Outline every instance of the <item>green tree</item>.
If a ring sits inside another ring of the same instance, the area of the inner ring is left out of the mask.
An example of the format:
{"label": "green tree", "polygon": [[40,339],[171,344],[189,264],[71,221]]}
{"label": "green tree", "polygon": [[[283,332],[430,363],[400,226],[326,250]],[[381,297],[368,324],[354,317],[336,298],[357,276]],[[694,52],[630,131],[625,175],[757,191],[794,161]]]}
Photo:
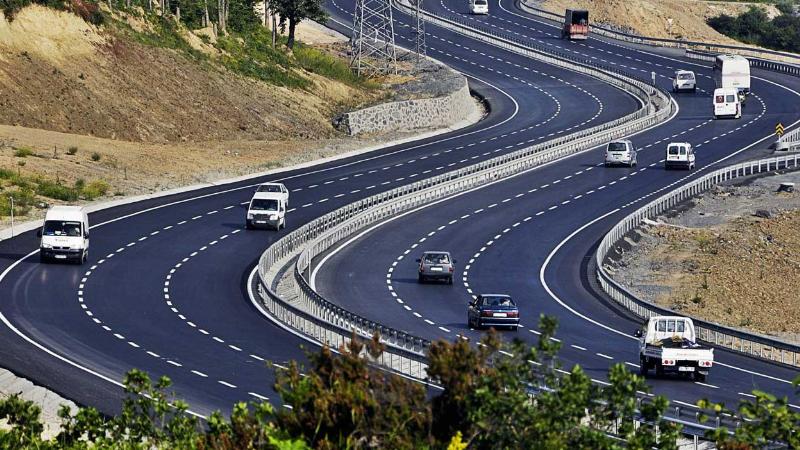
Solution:
{"label": "green tree", "polygon": [[317,353],[307,355],[312,365],[305,377],[296,363],[290,364],[288,370],[277,372],[276,390],[291,409],[282,409],[276,413],[275,424],[290,436],[300,437],[312,447],[324,449],[339,448],[376,448],[409,449],[427,445],[430,420],[430,414],[423,386],[396,375],[372,368],[365,354],[375,358],[383,351],[382,347],[376,338],[364,344],[354,334],[349,344],[340,348],[340,355],[334,355],[327,346]]}
{"label": "green tree", "polygon": [[322,0],[267,0],[267,7],[280,16],[279,25],[282,33],[286,32],[287,23],[288,25],[287,47],[291,49],[294,47],[295,37],[295,31],[297,24],[306,19],[313,20],[319,22],[325,22],[328,16],[322,6]]}

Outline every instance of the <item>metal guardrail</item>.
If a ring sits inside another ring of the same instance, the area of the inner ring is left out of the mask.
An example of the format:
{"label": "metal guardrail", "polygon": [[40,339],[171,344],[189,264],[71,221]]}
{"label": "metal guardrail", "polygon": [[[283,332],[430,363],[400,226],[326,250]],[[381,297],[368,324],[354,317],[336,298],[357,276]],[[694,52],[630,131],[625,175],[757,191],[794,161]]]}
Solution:
{"label": "metal guardrail", "polygon": [[[268,248],[259,260],[259,292],[266,309],[281,321],[319,342],[337,346],[349,340],[353,332],[363,337],[379,333],[386,350],[381,364],[405,375],[424,378],[424,358],[429,342],[400,330],[390,328],[350,312],[324,299],[309,286],[303,274],[308,271],[314,258],[345,237],[368,225],[439,199],[513,175],[553,160],[596,146],[614,138],[631,134],[657,124],[670,116],[674,107],[667,93],[633,77],[592,65],[559,59],[498,37],[502,45],[522,53],[530,53],[533,57],[601,79],[629,92],[638,98],[644,107],[624,117],[472,165],[371,196],[328,213],[291,232]],[[286,263],[296,256],[292,273],[297,303],[291,304],[272,291],[273,281],[267,277],[273,265]],[[460,28],[458,32],[471,33],[486,41],[492,39],[489,33],[471,30],[447,21],[444,26]]]}
{"label": "metal guardrail", "polygon": [[795,129],[783,135],[777,140],[775,144],[775,148],[776,152],[780,152],[784,151],[791,152],[800,152],[800,128]]}
{"label": "metal guardrail", "polygon": [[[780,61],[794,64],[792,73],[800,76],[800,55],[791,53],[752,47],[722,44],[715,44],[696,41],[680,40],[665,38],[659,38],[635,35],[611,29],[594,23],[591,27],[592,33],[618,40],[638,44],[656,46],[681,48],[708,52],[725,53],[733,53],[752,58],[760,59],[765,63],[773,63]],[[521,0],[516,0],[523,10],[539,17],[558,22],[563,24],[564,16],[526,4]]]}
{"label": "metal guardrail", "polygon": [[[608,232],[600,242],[595,255],[596,275],[600,285],[607,294],[618,303],[638,316],[644,318],[654,315],[682,315],[639,298],[613,279],[604,268],[604,263],[617,242],[632,230],[640,226],[644,219],[652,218],[701,193],[722,182],[736,178],[785,169],[800,169],[800,154],[788,155],[741,163],[714,171],[666,194],[640,208],[623,219]],[[762,359],[794,366],[800,366],[800,346],[775,339],[693,318],[699,340]]]}

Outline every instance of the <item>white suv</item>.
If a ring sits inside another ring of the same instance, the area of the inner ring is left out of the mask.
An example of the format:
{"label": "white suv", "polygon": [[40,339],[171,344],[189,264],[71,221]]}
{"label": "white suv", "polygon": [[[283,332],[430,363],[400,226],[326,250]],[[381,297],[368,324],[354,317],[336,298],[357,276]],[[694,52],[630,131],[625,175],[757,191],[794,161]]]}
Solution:
{"label": "white suv", "polygon": [[246,216],[246,228],[251,229],[257,227],[271,227],[277,230],[285,227],[286,204],[283,197],[282,193],[264,192],[256,192],[250,202]]}

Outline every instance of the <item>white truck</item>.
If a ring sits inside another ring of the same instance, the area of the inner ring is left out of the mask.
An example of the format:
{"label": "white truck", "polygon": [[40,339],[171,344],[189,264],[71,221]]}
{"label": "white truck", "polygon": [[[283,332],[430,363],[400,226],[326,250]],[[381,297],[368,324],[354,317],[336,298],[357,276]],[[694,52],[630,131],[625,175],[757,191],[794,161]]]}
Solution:
{"label": "white truck", "polygon": [[746,96],[750,94],[750,68],[749,61],[744,57],[737,55],[718,55],[715,59],[713,69],[713,76],[717,88],[733,88],[737,90],[740,98],[740,103],[745,103]]}
{"label": "white truck", "polygon": [[650,370],[654,369],[657,376],[661,376],[667,373],[687,374],[692,376],[695,381],[704,382],[713,364],[714,357],[713,349],[696,343],[696,337],[694,325],[690,318],[675,316],[654,316],[649,318],[644,329],[637,329],[634,335],[639,338],[640,368],[640,374],[646,377]]}

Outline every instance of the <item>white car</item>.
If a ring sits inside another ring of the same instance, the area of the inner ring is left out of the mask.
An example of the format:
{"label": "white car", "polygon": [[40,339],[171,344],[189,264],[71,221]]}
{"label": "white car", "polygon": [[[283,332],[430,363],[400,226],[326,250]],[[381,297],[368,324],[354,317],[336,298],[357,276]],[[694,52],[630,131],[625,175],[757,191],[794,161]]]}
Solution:
{"label": "white car", "polygon": [[695,167],[696,158],[691,144],[684,142],[674,142],[667,145],[665,164],[665,168],[668,169],[675,167],[683,168],[691,170]]}
{"label": "white car", "polygon": [[616,140],[608,143],[606,149],[604,162],[605,166],[620,165],[626,165],[630,167],[633,167],[637,165],[637,151],[630,140]]}
{"label": "white car", "polygon": [[479,14],[488,15],[489,11],[488,0],[469,0],[469,10],[471,14]]}
{"label": "white car", "polygon": [[259,184],[256,192],[265,192],[281,194],[281,197],[288,208],[289,200],[289,191],[284,184],[280,183],[270,182]]}
{"label": "white car", "polygon": [[718,119],[722,117],[730,117],[736,119],[740,118],[742,113],[742,106],[739,91],[735,88],[719,88],[714,90],[713,100],[714,118]]}
{"label": "white car", "polygon": [[256,192],[253,196],[249,204],[246,216],[246,229],[252,229],[258,227],[270,227],[279,230],[285,227],[286,204],[282,193],[264,192]]}
{"label": "white car", "polygon": [[53,206],[47,211],[43,227],[36,233],[40,240],[40,261],[44,263],[55,260],[72,261],[82,265],[87,259],[89,252],[89,227],[88,216],[85,210],[78,206]]}
{"label": "white car", "polygon": [[673,92],[689,91],[694,92],[696,91],[696,78],[694,72],[685,70],[679,70],[675,72],[674,78],[672,78],[672,86]]}

